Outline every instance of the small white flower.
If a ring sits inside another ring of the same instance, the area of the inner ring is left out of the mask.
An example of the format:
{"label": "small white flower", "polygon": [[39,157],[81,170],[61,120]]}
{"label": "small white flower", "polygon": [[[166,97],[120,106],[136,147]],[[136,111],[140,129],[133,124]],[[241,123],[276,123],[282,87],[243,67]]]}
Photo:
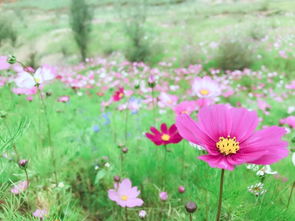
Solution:
{"label": "small white flower", "polygon": [[110,163],[107,162],[107,164],[106,162],[104,166],[108,168],[110,167]]}
{"label": "small white flower", "polygon": [[245,167],[250,170],[257,171],[259,168],[259,166],[254,164],[249,164]]}
{"label": "small white flower", "polygon": [[147,214],[145,210],[141,210],[140,212],[139,210],[139,217],[143,219],[144,218],[145,218]]}
{"label": "small white flower", "polygon": [[277,174],[277,171],[273,171],[269,165],[265,165],[267,166],[264,166],[260,169],[257,171],[256,175],[259,176],[264,176],[266,174]]}
{"label": "small white flower", "polygon": [[99,166],[97,165],[93,168],[96,170],[100,169],[99,168]]}
{"label": "small white flower", "polygon": [[58,185],[59,188],[63,188],[65,186],[63,182],[60,182]]}
{"label": "small white flower", "polygon": [[256,196],[262,195],[262,194],[266,193],[266,190],[264,188],[264,184],[260,182],[254,185],[252,185],[248,187],[248,191]]}
{"label": "small white flower", "polygon": [[292,162],[295,167],[295,151],[292,155]]}

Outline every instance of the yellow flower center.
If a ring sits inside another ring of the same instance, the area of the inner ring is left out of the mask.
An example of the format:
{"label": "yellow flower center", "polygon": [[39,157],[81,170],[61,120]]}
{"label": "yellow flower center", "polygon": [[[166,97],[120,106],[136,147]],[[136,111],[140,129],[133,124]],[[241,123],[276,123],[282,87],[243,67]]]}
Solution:
{"label": "yellow flower center", "polygon": [[38,84],[39,84],[41,80],[38,78],[34,78],[35,82]]}
{"label": "yellow flower center", "polygon": [[121,98],[125,95],[123,93],[119,93],[119,98]]}
{"label": "yellow flower center", "polygon": [[238,153],[236,152],[240,149],[239,144],[240,143],[236,141],[236,137],[232,138],[231,139],[229,135],[227,138],[221,137],[219,137],[219,142],[216,143],[216,147],[219,149],[220,153],[224,154],[225,155],[233,154]]}
{"label": "yellow flower center", "polygon": [[185,110],[180,113],[184,114],[188,114],[188,112],[189,111]]}
{"label": "yellow flower center", "polygon": [[121,200],[125,201],[128,200],[128,196],[124,195],[122,197],[121,195]]}
{"label": "yellow flower center", "polygon": [[201,89],[203,90],[200,90],[200,94],[203,95],[208,95],[209,93],[209,91],[205,89]]}
{"label": "yellow flower center", "polygon": [[163,134],[161,137],[162,140],[165,141],[169,141],[170,140],[170,136],[167,134]]}

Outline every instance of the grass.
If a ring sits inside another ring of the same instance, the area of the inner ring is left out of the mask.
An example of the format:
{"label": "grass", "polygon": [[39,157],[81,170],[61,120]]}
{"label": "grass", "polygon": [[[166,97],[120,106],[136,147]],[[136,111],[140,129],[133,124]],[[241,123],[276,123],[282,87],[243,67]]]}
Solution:
{"label": "grass", "polygon": [[[156,110],[156,125],[154,125],[153,111],[142,102],[142,107],[136,114],[118,110],[119,104],[127,104],[127,98],[103,110],[101,103],[109,99],[119,84],[128,79],[124,84],[125,89],[134,91],[133,97],[143,100],[150,96],[149,92],[134,89],[134,80],[140,80],[145,83],[151,72],[155,71],[159,78],[157,83],[164,88],[166,84],[181,86],[177,91],[168,89],[168,93],[179,95],[180,100],[196,100],[190,93],[190,77],[211,75],[209,71],[217,65],[215,57],[217,49],[211,46],[212,43],[220,43],[228,35],[239,39],[243,36],[258,38],[244,43],[256,48],[255,61],[249,74],[233,78],[231,74],[224,73],[213,76],[227,89],[233,89],[235,94],[227,98],[220,96],[218,103],[228,103],[236,107],[238,103],[247,108],[257,110],[262,119],[261,126],[278,125],[279,120],[288,116],[287,108],[294,105],[294,93],[286,88],[295,75],[294,51],[290,50],[290,44],[294,43],[294,1],[256,1],[252,4],[246,3],[213,4],[200,1],[150,1],[148,7],[147,32],[164,51],[152,59],[166,61],[172,66],[166,67],[152,62],[155,69],[120,65],[124,58],[116,52],[123,52],[127,44],[127,38],[124,34],[123,23],[118,13],[118,1],[110,0],[95,1],[89,0],[95,9],[95,17],[91,35],[89,56],[94,57],[103,55],[108,58],[102,63],[77,64],[78,51],[69,28],[68,15],[69,1],[39,1],[25,0],[3,5],[0,12],[12,17],[19,34],[18,46],[14,48],[7,43],[0,49],[2,54],[16,54],[19,60],[26,60],[29,53],[35,50],[40,58],[39,62],[56,64],[60,75],[74,72],[73,77],[95,75],[96,87],[85,87],[75,90],[57,80],[43,89],[43,94],[50,93],[45,99],[53,144],[50,144],[46,122],[45,111],[37,95],[33,96],[33,102],[28,102],[23,95],[18,96],[10,92],[15,83],[9,83],[0,88],[1,111],[0,157],[0,220],[11,221],[39,220],[31,215],[38,208],[46,208],[49,212],[47,220],[61,220],[65,221],[90,220],[124,220],[124,210],[108,199],[107,190],[113,187],[113,177],[118,174],[123,178],[130,178],[133,184],[141,190],[141,197],[145,202],[142,208],[129,209],[129,220],[139,220],[138,213],[143,208],[148,214],[146,220],[155,221],[161,220],[178,221],[190,219],[183,206],[189,200],[197,202],[198,208],[193,220],[215,220],[218,196],[220,171],[197,159],[203,153],[195,149],[185,140],[178,144],[168,146],[169,151],[164,162],[165,154],[163,147],[157,147],[143,135],[152,126],[159,126],[163,121],[170,125],[175,122],[175,114],[170,108]],[[241,165],[232,172],[226,170],[222,214],[222,221],[255,221],[268,220],[275,221],[294,220],[294,196],[288,209],[286,207],[294,176],[294,168],[290,156],[271,166],[281,175],[280,180],[268,174],[263,181],[267,192],[263,196],[257,197],[248,192],[246,188],[262,180],[254,172]],[[179,75],[177,68],[183,68],[183,49],[186,45],[198,49],[189,59],[200,60],[203,68],[200,74],[190,72],[184,76]],[[12,184],[25,179],[25,174],[16,163],[17,156],[12,148],[15,143],[19,157],[29,160],[28,169],[30,180],[30,187],[17,197],[10,192]],[[259,94],[271,107],[270,114],[266,115],[257,106],[257,98],[253,94]],[[294,129],[284,139],[288,141],[290,150],[294,145]],[[60,103],[55,100],[61,95],[67,95],[71,98],[69,103]],[[169,199],[164,202],[159,199],[159,191],[168,191]],[[129,149],[127,154],[122,154],[118,146],[122,144]],[[130,4],[124,3],[121,9],[127,16]],[[279,50],[284,50],[289,54],[287,59],[279,56]],[[180,185],[185,186],[186,192],[181,194],[177,191]],[[252,87],[265,83],[264,88],[255,90]],[[55,185],[54,173],[56,169],[59,185]],[[128,74],[126,78],[118,78],[116,73]],[[270,72],[278,72],[277,77],[268,77]],[[52,158],[52,149],[55,154],[55,167]],[[0,71],[1,79],[8,72]],[[98,96],[97,92],[103,92],[104,96]],[[177,77],[182,78],[178,83]]]}

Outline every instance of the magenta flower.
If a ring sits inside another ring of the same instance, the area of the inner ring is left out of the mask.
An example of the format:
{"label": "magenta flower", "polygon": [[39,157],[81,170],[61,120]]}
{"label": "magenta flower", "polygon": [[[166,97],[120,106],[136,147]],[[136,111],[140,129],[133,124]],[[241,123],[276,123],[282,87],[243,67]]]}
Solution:
{"label": "magenta flower", "polygon": [[125,95],[124,90],[124,88],[120,88],[116,91],[115,91],[112,97],[113,101],[116,102],[120,101],[124,96]]}
{"label": "magenta flower", "polygon": [[245,163],[264,165],[275,163],[288,155],[287,142],[282,140],[283,135],[286,133],[285,129],[275,126],[270,127],[257,131],[255,130],[258,125],[258,117],[255,111],[249,111],[244,108],[233,108],[222,104],[218,104],[202,108],[198,115],[198,122],[196,122],[187,115],[178,116],[176,124],[180,134],[184,138],[195,144],[202,146],[207,150],[208,154],[198,158],[206,162],[212,167],[229,170],[233,170],[235,166]]}
{"label": "magenta flower", "polygon": [[136,188],[138,187],[132,187],[131,181],[129,179],[125,179],[120,183],[115,183],[114,185],[114,189],[110,189],[108,192],[108,198],[115,202],[120,206],[123,207],[130,207],[130,208],[138,206],[142,206],[144,202],[143,201],[142,199],[136,197],[138,197],[140,193],[140,191]]}
{"label": "magenta flower", "polygon": [[177,129],[176,125],[174,124],[168,129],[166,124],[164,122],[161,126],[161,131],[158,131],[155,127],[151,127],[150,130],[153,133],[147,133],[145,134],[147,138],[149,138],[154,144],[159,145],[166,145],[172,143],[177,144],[175,143],[179,143],[182,139],[182,138],[178,132]]}

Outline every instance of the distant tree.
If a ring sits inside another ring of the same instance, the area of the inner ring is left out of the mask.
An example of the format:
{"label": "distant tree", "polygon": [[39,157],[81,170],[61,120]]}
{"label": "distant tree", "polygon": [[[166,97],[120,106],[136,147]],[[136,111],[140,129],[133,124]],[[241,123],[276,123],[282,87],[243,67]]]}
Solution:
{"label": "distant tree", "polygon": [[86,3],[85,0],[72,0],[70,10],[70,25],[74,35],[75,40],[79,48],[82,60],[83,61],[85,61],[87,54],[87,47],[89,40],[91,29],[91,23],[93,16],[93,12],[90,8]]}

